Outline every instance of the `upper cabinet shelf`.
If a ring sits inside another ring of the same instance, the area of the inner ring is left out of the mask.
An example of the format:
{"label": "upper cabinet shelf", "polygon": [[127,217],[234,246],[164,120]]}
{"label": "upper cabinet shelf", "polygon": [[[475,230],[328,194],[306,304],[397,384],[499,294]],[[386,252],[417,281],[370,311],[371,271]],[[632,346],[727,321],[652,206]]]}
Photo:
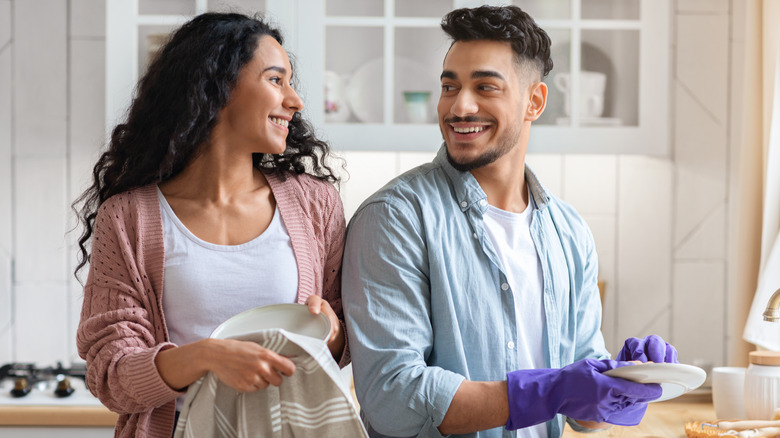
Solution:
{"label": "upper cabinet shelf", "polygon": [[[345,150],[435,151],[442,141],[436,114],[441,66],[450,44],[439,26],[442,16],[454,8],[500,2],[464,0],[108,0],[108,66],[107,91],[108,117],[114,119],[118,108],[124,109],[135,81],[161,37],[196,13],[214,9],[266,13],[284,32],[304,102],[306,115],[334,148]],[[594,153],[667,155],[669,150],[668,98],[669,94],[669,0],[513,0],[513,4],[525,9],[551,37],[554,69],[545,80],[549,89],[547,109],[531,130],[530,152],[554,153]]]}

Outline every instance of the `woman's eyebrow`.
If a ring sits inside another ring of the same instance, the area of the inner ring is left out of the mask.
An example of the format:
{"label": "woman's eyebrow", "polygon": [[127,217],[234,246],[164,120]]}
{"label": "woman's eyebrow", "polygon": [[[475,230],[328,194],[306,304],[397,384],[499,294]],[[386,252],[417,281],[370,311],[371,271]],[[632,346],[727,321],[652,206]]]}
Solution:
{"label": "woman's eyebrow", "polygon": [[270,70],[276,71],[284,75],[288,74],[287,73],[287,71],[284,67],[276,66],[271,66],[266,68],[262,71],[263,73]]}

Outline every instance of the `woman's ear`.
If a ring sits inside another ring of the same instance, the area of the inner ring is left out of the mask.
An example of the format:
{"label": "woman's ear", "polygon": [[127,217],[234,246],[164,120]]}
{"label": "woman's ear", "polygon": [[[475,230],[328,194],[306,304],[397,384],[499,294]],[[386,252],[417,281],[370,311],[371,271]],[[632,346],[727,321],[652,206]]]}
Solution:
{"label": "woman's ear", "polygon": [[529,87],[529,103],[526,112],[526,120],[531,121],[537,120],[543,112],[546,106],[548,89],[546,84],[540,81],[533,84]]}

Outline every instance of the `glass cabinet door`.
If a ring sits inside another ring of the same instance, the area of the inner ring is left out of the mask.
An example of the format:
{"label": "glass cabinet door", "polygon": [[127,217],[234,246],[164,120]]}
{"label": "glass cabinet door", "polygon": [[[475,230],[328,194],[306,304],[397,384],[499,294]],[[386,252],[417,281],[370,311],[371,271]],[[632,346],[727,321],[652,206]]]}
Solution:
{"label": "glass cabinet door", "polygon": [[[306,89],[304,100],[309,106],[308,117],[325,132],[334,147],[342,149],[409,150],[437,150],[442,141],[435,112],[440,90],[441,63],[450,44],[440,28],[441,17],[463,2],[452,0],[366,0],[322,0],[307,4],[307,8],[299,10],[300,44],[297,51],[300,57],[307,60],[301,72],[301,79]],[[302,41],[316,42],[310,46]]]}
{"label": "glass cabinet door", "polygon": [[165,41],[169,32],[196,14],[211,10],[267,13],[273,24],[282,26],[306,116],[335,148],[353,150],[435,151],[442,142],[436,111],[442,61],[451,43],[440,28],[441,17],[454,8],[492,4],[513,4],[528,12],[551,37],[554,68],[545,81],[549,89],[547,108],[531,130],[530,152],[558,152],[668,155],[668,136],[670,0],[241,0],[107,0],[107,126],[112,126],[127,106],[134,86],[156,49]]}
{"label": "glass cabinet door", "polygon": [[513,4],[528,12],[551,37],[554,68],[545,81],[549,89],[547,109],[531,129],[530,151],[591,153],[668,154],[668,124],[667,118],[669,70],[669,0],[446,0],[318,0],[305,3],[307,8],[299,8],[297,28],[300,36],[299,57],[306,60],[301,81],[307,88],[304,100],[308,105],[309,116],[323,131],[337,149],[407,150],[435,150],[442,141],[437,122],[436,106],[440,92],[439,77],[442,62],[450,43],[440,28],[441,17],[454,8],[484,4]]}
{"label": "glass cabinet door", "polygon": [[636,153],[666,156],[669,146],[668,138],[669,124],[667,119],[669,70],[669,2],[649,0],[513,0],[513,4],[528,12],[551,37],[554,68],[545,80],[548,87],[548,102],[545,111],[532,129],[531,151],[601,153]]}
{"label": "glass cabinet door", "polygon": [[549,85],[548,104],[543,115],[537,123],[542,125],[607,127],[624,126],[638,126],[639,102],[639,62],[641,50],[639,38],[640,21],[639,0],[588,0],[579,2],[568,0],[543,1],[535,0],[515,0],[515,4],[528,12],[551,37],[554,68],[545,81]]}
{"label": "glass cabinet door", "polygon": [[130,103],[135,85],[146,70],[151,60],[168,39],[173,31],[197,14],[212,11],[245,13],[249,15],[270,13],[268,4],[281,2],[285,0],[106,0],[106,133],[110,131],[123,116],[125,111]]}

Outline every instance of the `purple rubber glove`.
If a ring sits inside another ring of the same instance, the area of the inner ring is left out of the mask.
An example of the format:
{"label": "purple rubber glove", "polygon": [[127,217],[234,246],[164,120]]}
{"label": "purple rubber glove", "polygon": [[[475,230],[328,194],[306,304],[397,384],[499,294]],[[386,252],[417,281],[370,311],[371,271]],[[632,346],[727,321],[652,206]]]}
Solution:
{"label": "purple rubber glove", "polygon": [[642,362],[671,363],[678,363],[676,349],[664,341],[659,335],[651,335],[641,339],[632,337],[626,340],[624,345],[617,357],[617,361],[628,361],[637,360]]}
{"label": "purple rubber glove", "polygon": [[506,428],[512,430],[527,427],[550,420],[559,413],[577,420],[604,422],[629,426],[639,424],[645,412],[648,402],[658,398],[663,394],[659,384],[642,384],[603,375],[604,371],[624,366],[630,366],[630,363],[606,360],[585,359],[559,369],[538,369],[513,371],[507,374],[507,388],[510,413]]}

